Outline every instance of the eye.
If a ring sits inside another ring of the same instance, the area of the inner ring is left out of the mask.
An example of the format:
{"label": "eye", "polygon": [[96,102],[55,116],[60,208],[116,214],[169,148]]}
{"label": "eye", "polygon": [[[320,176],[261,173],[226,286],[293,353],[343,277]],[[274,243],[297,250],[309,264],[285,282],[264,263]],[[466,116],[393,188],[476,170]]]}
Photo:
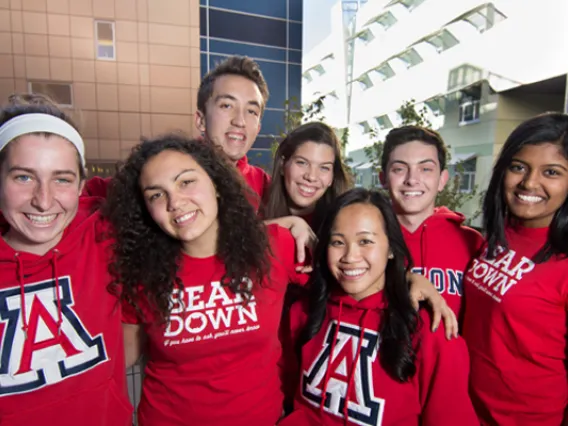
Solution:
{"label": "eye", "polygon": [[58,183],[65,184],[69,184],[73,182],[71,179],[65,178],[57,178],[56,181]]}
{"label": "eye", "polygon": [[427,167],[423,167],[422,171],[423,170],[425,172],[429,172],[433,171],[433,168]]}
{"label": "eye", "polygon": [[322,171],[327,172],[331,171],[331,168],[328,166],[322,166],[321,169]]}
{"label": "eye", "polygon": [[231,107],[231,105],[227,103],[222,103],[218,106],[222,109],[227,109]]}
{"label": "eye", "polygon": [[251,109],[248,112],[253,115],[255,116],[259,116],[259,112],[255,110]]}
{"label": "eye", "polygon": [[149,196],[148,199],[151,202],[153,202],[159,199],[162,195],[162,193],[161,193],[157,192],[159,193],[154,193]]}
{"label": "eye", "polygon": [[396,174],[402,172],[403,170],[404,169],[400,167],[396,167],[391,169],[391,172]]}
{"label": "eye", "polygon": [[28,175],[16,175],[14,178],[16,181],[24,183],[28,182],[32,180],[32,177]]}
{"label": "eye", "polygon": [[329,244],[332,247],[339,247],[343,245],[343,242],[339,240],[331,240]]}
{"label": "eye", "polygon": [[306,161],[302,160],[296,160],[296,162],[294,162],[298,165],[301,165],[302,166],[307,164]]}
{"label": "eye", "polygon": [[548,169],[544,171],[544,175],[546,176],[553,177],[560,176],[561,174],[558,170],[552,169]]}
{"label": "eye", "polygon": [[514,163],[509,166],[509,170],[516,173],[521,172],[524,170],[524,166],[520,164]]}
{"label": "eye", "polygon": [[374,244],[374,242],[372,240],[368,239],[364,239],[360,240],[360,242],[361,245],[365,245]]}
{"label": "eye", "polygon": [[189,179],[181,181],[181,186],[183,187],[187,186],[192,183],[195,182],[195,179]]}

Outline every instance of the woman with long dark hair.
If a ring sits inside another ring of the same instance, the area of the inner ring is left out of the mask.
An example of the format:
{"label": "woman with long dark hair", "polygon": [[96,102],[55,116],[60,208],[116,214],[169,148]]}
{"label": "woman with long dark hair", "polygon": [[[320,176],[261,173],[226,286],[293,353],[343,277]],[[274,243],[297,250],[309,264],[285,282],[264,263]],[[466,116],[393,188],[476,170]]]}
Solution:
{"label": "woman with long dark hair", "polygon": [[314,271],[309,283],[310,295],[309,300],[293,304],[290,314],[288,345],[295,345],[300,361],[300,383],[296,392],[294,412],[282,421],[282,425],[334,424],[403,425],[474,425],[477,421],[467,393],[469,361],[465,344],[461,338],[447,341],[441,329],[432,334],[428,329],[430,318],[424,311],[416,312],[411,301],[407,276],[411,261],[399,224],[389,201],[377,191],[354,189],[343,194],[332,203],[320,230],[318,244],[315,251]]}
{"label": "woman with long dark hair", "polygon": [[531,425],[556,426],[562,423],[568,403],[568,390],[566,365],[568,284],[568,114],[548,113],[530,119],[519,125],[507,139],[496,161],[483,206],[486,249],[472,264],[464,279],[466,299],[464,334],[471,354],[471,396],[482,425],[518,426]]}
{"label": "woman with long dark hair", "polygon": [[308,122],[291,131],[280,143],[275,155],[271,185],[265,195],[264,205],[262,213],[264,218],[273,219],[291,215],[303,217],[315,230],[326,213],[327,206],[339,195],[351,188],[353,184],[351,176],[343,162],[340,143],[333,129],[321,122]]}
{"label": "woman with long dark hair", "polygon": [[115,259],[111,267],[114,277],[113,287],[121,287],[124,303],[125,336],[128,364],[133,363],[144,349],[147,358],[138,415],[139,425],[274,425],[281,415],[283,399],[278,368],[281,352],[278,332],[285,289],[289,282],[306,281],[296,271],[294,263],[294,240],[288,231],[276,225],[264,226],[246,197],[244,182],[219,149],[205,141],[190,140],[176,134],[145,141],[135,148],[109,187],[107,215],[116,231]]}

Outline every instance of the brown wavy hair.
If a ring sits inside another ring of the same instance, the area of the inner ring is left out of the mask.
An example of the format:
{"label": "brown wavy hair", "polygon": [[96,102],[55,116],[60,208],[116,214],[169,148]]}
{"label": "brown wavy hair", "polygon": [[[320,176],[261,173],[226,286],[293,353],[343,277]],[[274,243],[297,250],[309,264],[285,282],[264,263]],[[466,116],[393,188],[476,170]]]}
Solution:
{"label": "brown wavy hair", "polygon": [[308,122],[291,131],[279,145],[275,155],[271,185],[266,193],[262,215],[266,220],[290,215],[289,200],[285,187],[283,174],[285,164],[295,153],[298,148],[308,141],[329,146],[333,149],[335,158],[333,166],[333,183],[316,203],[313,222],[317,227],[322,220],[328,206],[340,195],[353,187],[352,178],[343,162],[340,143],[333,129],[321,122]]}
{"label": "brown wavy hair", "polygon": [[[184,286],[177,274],[182,257],[182,246],[180,241],[164,233],[154,221],[147,210],[139,182],[143,167],[151,158],[166,150],[176,151],[189,155],[201,166],[211,179],[219,196],[218,216],[217,255],[225,265],[226,271],[221,282],[235,293],[242,294],[246,304],[256,287],[269,274],[269,243],[265,228],[247,199],[244,181],[219,148],[206,141],[193,140],[177,134],[170,134],[150,140],[144,140],[136,146],[111,183],[104,212],[112,225],[115,240],[113,261],[109,267],[113,279],[109,289],[115,293],[120,290],[121,298],[141,313],[141,303],[148,302],[160,322],[166,322],[169,318],[170,296],[175,288],[182,290]],[[245,277],[250,278],[254,284],[252,288],[242,283]]]}

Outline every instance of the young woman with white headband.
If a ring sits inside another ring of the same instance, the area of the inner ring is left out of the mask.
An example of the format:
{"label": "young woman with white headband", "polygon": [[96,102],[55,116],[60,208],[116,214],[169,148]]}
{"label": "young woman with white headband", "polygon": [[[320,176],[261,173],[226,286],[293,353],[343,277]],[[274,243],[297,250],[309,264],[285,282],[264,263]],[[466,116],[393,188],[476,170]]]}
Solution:
{"label": "young woman with white headband", "polygon": [[0,250],[0,403],[0,423],[4,426],[43,425],[130,426],[132,409],[126,393],[124,350],[121,328],[121,313],[116,297],[107,291],[110,241],[104,239],[105,229],[97,209],[102,199],[94,197],[79,197],[85,182],[85,160],[83,140],[69,118],[47,98],[39,95],[14,95],[0,112]]}

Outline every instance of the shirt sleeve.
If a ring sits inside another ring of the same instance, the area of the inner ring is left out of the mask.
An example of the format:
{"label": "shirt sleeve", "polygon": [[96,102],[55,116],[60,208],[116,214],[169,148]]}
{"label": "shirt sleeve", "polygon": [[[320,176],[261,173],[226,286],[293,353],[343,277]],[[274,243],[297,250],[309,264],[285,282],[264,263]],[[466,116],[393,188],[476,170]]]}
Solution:
{"label": "shirt sleeve", "polygon": [[[460,337],[448,341],[445,337],[441,327],[435,332],[430,332],[430,321],[428,316],[423,310],[421,313],[422,323],[420,331],[421,339],[417,357],[417,373],[414,379],[418,381],[419,394],[421,407],[421,425],[426,426],[480,426],[468,393],[469,367],[469,357],[465,341]],[[452,396],[448,400],[448,395]]]}

